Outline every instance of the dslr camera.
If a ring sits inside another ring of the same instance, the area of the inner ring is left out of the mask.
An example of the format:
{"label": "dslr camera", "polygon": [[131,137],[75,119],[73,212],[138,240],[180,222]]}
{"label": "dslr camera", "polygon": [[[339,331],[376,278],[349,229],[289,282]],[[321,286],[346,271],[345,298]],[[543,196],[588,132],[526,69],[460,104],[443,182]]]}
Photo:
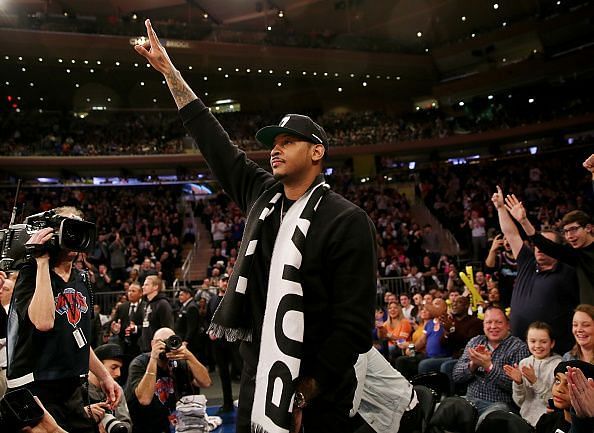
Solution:
{"label": "dslr camera", "polygon": [[[52,210],[28,216],[23,223],[11,225],[8,229],[0,230],[0,270],[7,271],[18,270],[25,260],[28,253],[42,254],[46,252],[56,252],[60,250],[65,250],[90,253],[94,248],[96,236],[96,228],[95,224],[77,219],[65,217]],[[35,247],[25,245],[34,233],[46,227],[54,228],[54,233],[51,239],[43,245]]]}
{"label": "dslr camera", "polygon": [[166,360],[166,353],[176,350],[182,347],[183,341],[181,337],[177,335],[172,335],[165,340],[164,339],[165,347],[165,351],[159,354],[159,358],[163,360]]}

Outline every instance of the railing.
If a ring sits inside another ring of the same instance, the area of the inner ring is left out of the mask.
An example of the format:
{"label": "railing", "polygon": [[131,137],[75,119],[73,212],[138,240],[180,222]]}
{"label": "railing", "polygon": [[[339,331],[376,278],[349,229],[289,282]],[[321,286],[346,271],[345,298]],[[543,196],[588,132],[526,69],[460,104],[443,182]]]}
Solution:
{"label": "railing", "polygon": [[189,282],[189,278],[188,278],[191,268],[192,262],[200,243],[200,234],[197,228],[197,223],[191,206],[187,206],[187,201],[185,207],[186,211],[189,211],[191,220],[195,231],[195,241],[192,247],[182,265],[180,274],[181,278],[176,278],[173,283],[173,289],[178,290],[182,284],[186,288]]}

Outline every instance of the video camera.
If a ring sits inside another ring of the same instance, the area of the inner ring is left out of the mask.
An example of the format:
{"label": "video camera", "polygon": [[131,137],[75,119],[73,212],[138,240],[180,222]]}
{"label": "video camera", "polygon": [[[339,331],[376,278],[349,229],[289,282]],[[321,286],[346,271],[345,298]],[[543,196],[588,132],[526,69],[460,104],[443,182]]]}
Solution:
{"label": "video camera", "polygon": [[55,251],[65,250],[90,253],[94,248],[96,236],[96,229],[95,224],[89,222],[63,216],[58,214],[52,210],[28,216],[22,224],[11,225],[8,229],[0,230],[0,270],[6,271],[17,270],[24,261],[30,248],[25,245],[32,235],[43,228],[49,227],[54,229],[54,233],[51,239],[43,245],[32,248],[38,254]]}
{"label": "video camera", "polygon": [[4,432],[17,432],[26,427],[34,427],[40,422],[44,415],[44,411],[34,399],[31,393],[28,389],[23,388],[8,392],[0,402],[0,430]]}

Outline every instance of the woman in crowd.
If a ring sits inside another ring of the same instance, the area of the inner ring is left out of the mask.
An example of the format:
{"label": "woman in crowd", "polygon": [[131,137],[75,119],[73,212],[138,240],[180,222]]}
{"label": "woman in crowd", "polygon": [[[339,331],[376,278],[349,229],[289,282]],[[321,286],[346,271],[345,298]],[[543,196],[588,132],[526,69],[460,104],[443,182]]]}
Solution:
{"label": "woman in crowd", "polygon": [[401,307],[395,302],[390,302],[388,306],[388,318],[383,326],[384,328],[385,337],[388,343],[389,359],[392,361],[403,353],[401,351],[397,344],[399,343],[409,342],[412,329],[410,323],[403,315]]}
{"label": "woman in crowd", "polygon": [[581,304],[576,307],[573,318],[572,325],[572,332],[576,341],[574,348],[563,355],[563,361],[576,360],[581,360],[590,363],[594,363],[594,306],[587,304]]}

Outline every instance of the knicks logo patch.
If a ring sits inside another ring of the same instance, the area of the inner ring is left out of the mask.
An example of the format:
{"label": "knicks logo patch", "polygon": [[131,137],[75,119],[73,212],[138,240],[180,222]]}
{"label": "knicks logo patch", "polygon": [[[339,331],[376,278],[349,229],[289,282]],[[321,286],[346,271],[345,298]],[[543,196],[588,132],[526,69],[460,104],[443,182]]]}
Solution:
{"label": "knicks logo patch", "polygon": [[55,298],[56,312],[61,315],[67,314],[67,320],[75,329],[81,318],[82,313],[86,313],[88,309],[86,298],[81,292],[79,292],[72,288],[67,288]]}

